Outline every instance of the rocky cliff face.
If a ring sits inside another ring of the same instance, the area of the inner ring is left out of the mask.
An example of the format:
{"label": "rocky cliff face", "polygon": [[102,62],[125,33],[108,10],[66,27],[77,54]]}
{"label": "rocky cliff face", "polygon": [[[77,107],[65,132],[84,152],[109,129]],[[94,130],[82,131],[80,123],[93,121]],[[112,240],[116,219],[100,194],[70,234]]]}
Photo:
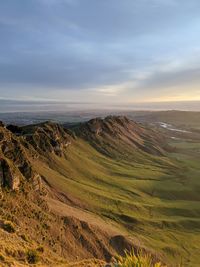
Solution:
{"label": "rocky cliff face", "polygon": [[23,145],[19,138],[13,134],[7,129],[3,126],[0,126],[0,175],[1,185],[6,186],[13,190],[17,190],[19,188],[20,182],[21,182],[25,179],[31,179],[35,174],[31,166],[26,149]]}
{"label": "rocky cliff face", "polygon": [[22,128],[16,127],[8,127],[8,130],[1,122],[0,127],[0,182],[1,186],[8,187],[13,190],[18,190],[20,185],[23,181],[33,179],[38,176],[37,171],[32,168],[31,159],[38,158],[41,154],[45,155],[45,153],[54,153],[59,156],[62,156],[63,149],[65,149],[71,142],[72,138],[62,127],[57,124],[48,122],[43,124],[39,125],[23,127]]}
{"label": "rocky cliff face", "polygon": [[72,138],[59,124],[48,122],[42,124],[26,127],[23,128],[24,136],[27,142],[31,144],[38,153],[44,154],[45,152],[49,152],[54,153],[59,156],[62,156],[63,152],[63,149],[70,145],[72,141]]}
{"label": "rocky cliff face", "polygon": [[134,122],[126,117],[122,116],[109,116],[104,119],[99,118],[93,119],[86,123],[82,124],[78,130],[78,134],[82,137],[95,145],[95,147],[101,150],[103,149],[106,154],[110,154],[107,150],[108,146],[114,150],[120,149],[122,153],[124,149],[130,152],[135,149],[138,149],[151,154],[158,155],[164,155],[165,152],[161,145],[164,140],[164,136],[162,136],[155,131],[150,129],[145,128],[140,124]]}
{"label": "rocky cliff face", "polygon": [[19,172],[10,164],[8,160],[1,158],[0,159],[0,182],[1,186],[11,188],[9,189],[15,190],[19,188],[20,180],[21,177]]}

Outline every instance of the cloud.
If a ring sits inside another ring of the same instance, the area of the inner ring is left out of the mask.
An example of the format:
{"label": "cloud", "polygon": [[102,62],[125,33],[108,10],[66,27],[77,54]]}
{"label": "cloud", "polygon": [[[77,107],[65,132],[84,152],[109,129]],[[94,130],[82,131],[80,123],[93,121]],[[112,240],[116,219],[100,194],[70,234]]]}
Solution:
{"label": "cloud", "polygon": [[128,101],[132,99],[149,99],[153,96],[166,97],[172,93],[172,88],[176,91],[176,95],[180,95],[189,88],[194,92],[199,84],[199,73],[200,65],[198,55],[200,39],[197,33],[200,29],[200,23],[199,14],[200,2],[196,0],[187,1],[169,0],[138,0],[134,1],[130,0],[121,1],[109,0],[38,0],[22,1],[2,0],[0,6],[0,32],[1,36],[0,51],[0,94],[8,98],[14,94],[19,97],[48,97],[61,99],[65,96],[74,99],[81,100],[84,95],[92,100],[112,98],[116,101]]}

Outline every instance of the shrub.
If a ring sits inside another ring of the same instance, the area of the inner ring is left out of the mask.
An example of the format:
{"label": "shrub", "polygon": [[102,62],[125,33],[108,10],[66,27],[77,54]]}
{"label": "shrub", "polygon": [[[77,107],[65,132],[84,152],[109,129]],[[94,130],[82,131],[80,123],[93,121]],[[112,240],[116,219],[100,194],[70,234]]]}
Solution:
{"label": "shrub", "polygon": [[4,262],[5,261],[5,257],[1,254],[0,255],[0,261]]}
{"label": "shrub", "polygon": [[35,250],[31,250],[33,249],[27,251],[27,260],[29,264],[35,264],[39,261],[39,257],[37,251]]}
{"label": "shrub", "polygon": [[10,233],[14,233],[15,231],[15,229],[13,223],[9,221],[4,221],[3,224],[3,229],[8,232]]}

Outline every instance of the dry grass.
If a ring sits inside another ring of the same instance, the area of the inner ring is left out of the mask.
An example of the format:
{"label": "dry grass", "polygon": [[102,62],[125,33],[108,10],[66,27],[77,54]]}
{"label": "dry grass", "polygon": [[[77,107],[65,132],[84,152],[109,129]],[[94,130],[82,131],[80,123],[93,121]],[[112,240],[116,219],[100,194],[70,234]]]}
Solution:
{"label": "dry grass", "polygon": [[160,262],[156,262],[150,254],[145,254],[141,251],[136,254],[133,251],[129,253],[126,252],[124,257],[122,256],[118,256],[116,260],[116,262],[113,267],[168,267]]}

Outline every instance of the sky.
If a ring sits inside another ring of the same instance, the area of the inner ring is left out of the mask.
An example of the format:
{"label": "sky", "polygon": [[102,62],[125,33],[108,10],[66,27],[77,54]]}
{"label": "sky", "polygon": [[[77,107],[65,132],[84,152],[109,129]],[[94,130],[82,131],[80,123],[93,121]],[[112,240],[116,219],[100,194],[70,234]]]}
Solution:
{"label": "sky", "polygon": [[200,0],[194,0],[60,0],[0,0],[0,99],[27,100],[41,100],[72,101],[98,103],[122,103],[172,101],[200,100]]}

